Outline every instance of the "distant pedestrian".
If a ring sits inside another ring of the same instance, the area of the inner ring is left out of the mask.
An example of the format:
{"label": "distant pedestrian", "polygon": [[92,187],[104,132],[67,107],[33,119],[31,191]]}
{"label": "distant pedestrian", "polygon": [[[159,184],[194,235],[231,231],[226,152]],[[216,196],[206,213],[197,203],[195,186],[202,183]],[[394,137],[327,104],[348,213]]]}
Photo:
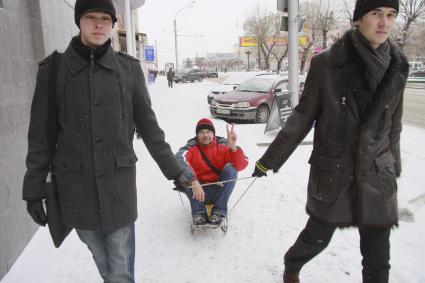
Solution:
{"label": "distant pedestrian", "polygon": [[[300,101],[282,129],[261,158],[257,162],[253,176],[265,176],[268,170],[278,171],[310,130],[315,120],[313,150],[309,162],[311,166],[308,184],[308,192],[306,210],[310,217],[305,227],[294,244],[286,253],[284,259],[285,269],[283,279],[285,283],[300,282],[299,273],[303,266],[327,247],[337,227],[357,226],[360,236],[360,250],[362,257],[362,268],[363,283],[387,283],[389,279],[390,239],[391,228],[396,226],[398,221],[396,178],[400,176],[401,170],[400,145],[401,121],[403,106],[403,93],[408,73],[407,60],[395,44],[389,40],[399,8],[399,0],[357,0],[353,19],[357,27],[349,31],[330,48],[313,57]],[[315,282],[321,282],[320,278],[315,278]]]}
{"label": "distant pedestrian", "polygon": [[174,73],[173,68],[169,68],[169,72],[168,70],[167,75],[168,87],[169,87],[173,88],[173,84],[175,75],[175,71]]}
{"label": "distant pedestrian", "polygon": [[[135,221],[137,217],[136,176],[136,156],[133,149],[135,127],[157,164],[168,179],[174,179],[177,186],[186,186],[191,182],[184,174],[164,137],[164,133],[159,126],[153,110],[140,63],[137,59],[113,50],[111,46],[112,27],[117,20],[113,0],[77,0],[75,4],[75,22],[81,32],[72,39],[64,54],[60,54],[61,62],[58,67],[56,92],[53,93],[53,104],[49,93],[51,81],[49,76],[52,65],[52,56],[47,57],[39,66],[35,91],[32,103],[28,139],[27,169],[23,184],[23,198],[27,203],[27,210],[35,222],[43,226],[47,223],[42,200],[46,197],[45,186],[46,178],[50,167],[54,170],[63,221],[67,226],[75,228],[79,237],[87,246],[91,252],[100,274],[105,282],[134,283],[135,235]],[[55,113],[50,120],[49,113]]]}

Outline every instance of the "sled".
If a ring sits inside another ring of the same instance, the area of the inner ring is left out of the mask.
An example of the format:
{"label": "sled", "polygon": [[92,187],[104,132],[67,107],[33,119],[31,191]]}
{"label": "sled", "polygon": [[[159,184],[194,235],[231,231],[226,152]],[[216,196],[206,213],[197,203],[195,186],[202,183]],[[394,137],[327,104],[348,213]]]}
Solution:
{"label": "sled", "polygon": [[[192,222],[194,221],[192,221],[190,230],[192,234],[197,230],[215,229],[219,228],[225,233],[227,232],[228,228],[228,220],[227,215],[222,221],[220,224],[214,224],[208,223],[200,225],[197,225]],[[207,210],[208,217],[210,217],[211,213],[211,210],[213,206],[213,204],[209,204],[205,205],[205,207]]]}

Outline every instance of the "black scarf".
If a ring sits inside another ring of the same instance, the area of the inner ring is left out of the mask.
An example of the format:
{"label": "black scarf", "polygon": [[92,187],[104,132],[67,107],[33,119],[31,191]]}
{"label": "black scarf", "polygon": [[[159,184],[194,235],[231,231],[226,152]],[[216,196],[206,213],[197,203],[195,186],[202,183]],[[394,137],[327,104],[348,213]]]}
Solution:
{"label": "black scarf", "polygon": [[352,39],[353,45],[359,54],[363,64],[365,67],[365,76],[368,82],[370,91],[374,93],[377,87],[381,81],[385,74],[390,64],[391,58],[390,51],[390,47],[388,41],[385,42],[375,49],[371,46],[369,42],[363,35],[359,30],[355,30],[352,34]]}
{"label": "black scarf", "polygon": [[389,43],[387,41],[380,45],[378,48],[374,49],[360,31],[354,30],[351,34],[352,43],[358,54],[363,67],[364,67],[364,78],[368,91],[366,92],[359,92],[355,97],[358,107],[361,119],[365,117],[366,113],[370,107],[372,107],[374,99],[376,99],[375,94],[378,86],[385,75],[391,62],[390,47]]}
{"label": "black scarf", "polygon": [[71,44],[72,46],[79,55],[86,60],[89,61],[91,52],[93,52],[94,57],[94,61],[98,60],[106,53],[109,48],[111,44],[111,39],[109,39],[102,45],[94,49],[91,48],[85,45],[81,42],[81,40],[80,36],[75,36],[72,40]]}

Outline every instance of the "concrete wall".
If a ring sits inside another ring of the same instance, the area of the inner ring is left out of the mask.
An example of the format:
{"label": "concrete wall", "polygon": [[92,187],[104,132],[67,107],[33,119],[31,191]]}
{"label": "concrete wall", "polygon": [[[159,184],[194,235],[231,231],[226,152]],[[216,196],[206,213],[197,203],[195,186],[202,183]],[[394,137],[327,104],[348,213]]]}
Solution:
{"label": "concrete wall", "polygon": [[0,280],[10,268],[38,228],[27,215],[25,202],[21,200],[22,181],[25,170],[25,157],[27,149],[27,132],[29,121],[30,107],[33,93],[38,62],[55,49],[62,51],[66,48],[72,35],[76,34],[78,30],[74,23],[73,16],[73,8],[74,0],[2,0],[3,7],[0,8],[0,149]]}

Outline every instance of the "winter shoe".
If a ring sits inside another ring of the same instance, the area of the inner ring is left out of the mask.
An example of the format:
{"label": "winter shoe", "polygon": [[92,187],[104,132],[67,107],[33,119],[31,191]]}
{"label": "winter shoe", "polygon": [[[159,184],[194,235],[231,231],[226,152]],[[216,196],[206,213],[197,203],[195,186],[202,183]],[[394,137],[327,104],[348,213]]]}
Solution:
{"label": "winter shoe", "polygon": [[222,224],[221,223],[223,219],[223,218],[220,214],[216,212],[212,212],[211,216],[210,217],[210,223],[216,225]]}
{"label": "winter shoe", "polygon": [[292,273],[285,270],[283,276],[283,283],[300,283],[299,276],[299,272],[292,272]]}
{"label": "winter shoe", "polygon": [[203,225],[207,223],[208,221],[208,215],[205,213],[198,213],[193,215],[193,223],[196,225]]}

